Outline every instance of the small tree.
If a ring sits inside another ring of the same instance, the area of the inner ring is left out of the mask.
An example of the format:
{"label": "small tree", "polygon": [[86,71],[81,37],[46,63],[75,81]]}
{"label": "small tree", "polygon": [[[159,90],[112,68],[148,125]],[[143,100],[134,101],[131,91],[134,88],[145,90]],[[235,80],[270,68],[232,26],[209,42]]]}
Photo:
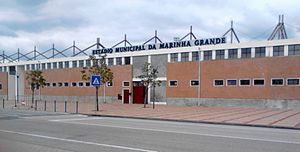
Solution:
{"label": "small tree", "polygon": [[45,86],[46,82],[46,81],[43,76],[42,73],[42,71],[36,70],[32,70],[34,71],[27,72],[26,75],[26,79],[28,82],[29,83],[32,94],[32,106],[30,107],[33,107],[34,101],[34,94],[36,89],[40,89],[40,88]]}
{"label": "small tree", "polygon": [[[157,77],[158,71],[158,67],[154,67],[147,62],[145,62],[145,63],[142,67],[142,74],[137,77],[141,79],[141,83],[145,86],[145,90],[144,107],[145,109],[146,105],[148,96],[148,89],[152,87],[155,89],[155,86],[160,85],[161,81],[157,80],[156,80],[158,76]],[[154,107],[154,102],[155,102],[153,99],[153,109]]]}
{"label": "small tree", "polygon": [[[92,75],[100,75],[101,77],[101,84],[104,84],[104,87],[106,87],[106,83],[109,82],[111,82],[113,78],[113,74],[111,70],[112,69],[109,69],[105,61],[105,59],[106,55],[102,56],[99,55],[100,58],[98,58],[95,56],[90,56],[89,60],[91,60],[93,64],[91,67],[84,68],[81,72],[83,80],[88,81],[90,80]],[[96,86],[95,88],[96,94],[96,111],[99,111],[99,107],[98,94],[99,86]],[[105,100],[105,95],[104,97],[104,102]]]}

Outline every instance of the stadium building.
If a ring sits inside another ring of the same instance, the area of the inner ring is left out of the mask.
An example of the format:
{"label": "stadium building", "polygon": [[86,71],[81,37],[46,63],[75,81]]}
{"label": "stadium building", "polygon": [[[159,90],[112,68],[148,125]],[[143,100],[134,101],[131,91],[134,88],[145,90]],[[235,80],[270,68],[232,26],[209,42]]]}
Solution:
{"label": "stadium building", "polygon": [[[47,82],[45,87],[36,91],[36,96],[42,100],[75,101],[93,101],[95,92],[90,82],[82,80],[80,71],[85,67],[89,67],[93,64],[89,59],[89,55],[106,54],[106,63],[115,75],[113,81],[101,86],[99,90],[100,102],[105,94],[105,102],[118,102],[126,104],[138,104],[143,103],[145,87],[140,83],[141,79],[137,78],[141,73],[141,68],[145,61],[158,68],[158,78],[162,83],[154,89],[150,88],[148,101],[154,100],[158,103],[182,105],[234,106],[270,107],[283,108],[300,108],[300,39],[287,39],[282,18],[267,41],[240,42],[232,28],[221,37],[202,39],[197,39],[191,31],[183,38],[172,42],[161,42],[156,33],[154,37],[143,44],[134,46],[125,39],[119,43],[109,48],[105,48],[98,38],[96,43],[85,49],[79,49],[75,44],[64,50],[59,51],[54,47],[41,53],[35,49],[31,52],[24,54],[19,51],[11,55],[2,54],[0,68],[0,98],[20,101],[30,99],[31,94],[30,87],[25,78],[27,70],[41,70]],[[226,34],[231,34],[231,41],[225,39]],[[238,43],[232,43],[234,35]],[[72,55],[67,56],[68,52],[72,51]],[[190,38],[188,41],[183,39]],[[124,43],[124,46],[119,46]]]}

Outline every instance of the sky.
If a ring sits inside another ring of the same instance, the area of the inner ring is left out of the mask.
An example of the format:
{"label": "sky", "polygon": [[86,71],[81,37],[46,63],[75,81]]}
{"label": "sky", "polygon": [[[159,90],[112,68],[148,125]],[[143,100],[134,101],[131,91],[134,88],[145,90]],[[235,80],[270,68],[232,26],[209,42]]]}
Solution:
{"label": "sky", "polygon": [[134,45],[140,45],[155,35],[153,31],[158,30],[158,37],[164,42],[172,42],[174,37],[182,37],[188,33],[190,26],[193,26],[193,32],[198,39],[202,38],[221,37],[230,27],[230,21],[233,20],[234,24],[234,28],[241,42],[260,40],[266,40],[272,32],[278,22],[278,14],[284,14],[285,27],[289,38],[300,38],[300,17],[299,12],[300,0],[0,0],[0,50],[10,53],[16,52],[18,48],[24,53],[32,51],[35,45],[39,51],[50,49],[53,43],[58,50],[62,50],[72,45],[74,40],[79,48],[83,49],[95,43],[98,36],[103,45],[108,48],[116,44],[124,39],[124,35],[127,34],[127,40]]}

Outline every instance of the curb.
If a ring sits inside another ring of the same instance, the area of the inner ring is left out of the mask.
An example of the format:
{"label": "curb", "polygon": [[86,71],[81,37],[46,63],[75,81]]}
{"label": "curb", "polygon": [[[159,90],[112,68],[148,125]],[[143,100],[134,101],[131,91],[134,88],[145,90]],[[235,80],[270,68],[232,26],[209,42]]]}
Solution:
{"label": "curb", "polygon": [[84,114],[83,112],[83,115],[91,116],[102,117],[120,118],[138,119],[143,120],[157,120],[162,121],[179,122],[194,123],[211,124],[220,125],[237,126],[257,127],[266,128],[283,129],[300,130],[300,128],[291,127],[283,126],[277,126],[265,125],[249,124],[231,123],[217,122],[201,121],[183,120],[170,119],[158,118],[152,118],[142,117],[124,116],[111,115],[95,114]]}

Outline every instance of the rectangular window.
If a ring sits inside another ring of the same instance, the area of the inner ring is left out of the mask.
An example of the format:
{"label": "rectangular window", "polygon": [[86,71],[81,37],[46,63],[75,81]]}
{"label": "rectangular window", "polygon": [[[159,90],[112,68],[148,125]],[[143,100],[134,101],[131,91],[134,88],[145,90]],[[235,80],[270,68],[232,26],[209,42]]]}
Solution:
{"label": "rectangular window", "polygon": [[265,57],[265,49],[267,48],[263,47],[256,47],[255,50],[255,56],[256,58]]}
{"label": "rectangular window", "polygon": [[52,87],[56,87],[56,83],[52,83]]}
{"label": "rectangular window", "polygon": [[62,87],[63,85],[63,84],[59,82],[58,85],[58,87]]}
{"label": "rectangular window", "polygon": [[[30,70],[30,65],[28,63],[26,66],[27,71],[28,70]],[[3,72],[5,72],[4,70]]]}
{"label": "rectangular window", "polygon": [[264,86],[265,84],[265,80],[263,79],[254,79],[253,81],[253,85],[256,86]]}
{"label": "rectangular window", "polygon": [[273,46],[273,56],[284,56],[284,46]]}
{"label": "rectangular window", "polygon": [[236,59],[237,57],[237,55],[238,49],[229,49],[228,52],[228,58],[231,59]]}
{"label": "rectangular window", "polygon": [[272,78],[271,81],[271,85],[274,86],[283,86],[284,84],[284,79],[282,78]]}
{"label": "rectangular window", "polygon": [[125,62],[125,65],[130,65],[130,57],[126,57],[124,58]]}
{"label": "rectangular window", "polygon": [[53,69],[57,69],[57,62],[53,62]]}
{"label": "rectangular window", "polygon": [[251,58],[251,48],[242,48],[241,51],[241,58]]}
{"label": "rectangular window", "polygon": [[51,63],[47,63],[47,69],[51,69]]}
{"label": "rectangular window", "polygon": [[184,52],[182,53],[181,54],[181,62],[188,62],[189,60],[189,53],[188,52]]}
{"label": "rectangular window", "polygon": [[212,51],[204,51],[204,60],[212,60]]}
{"label": "rectangular window", "polygon": [[197,80],[191,80],[190,82],[190,86],[199,86],[199,81]]}
{"label": "rectangular window", "polygon": [[108,66],[112,66],[114,64],[113,59],[114,58],[108,58]]}
{"label": "rectangular window", "polygon": [[31,70],[35,70],[35,64],[31,64]]}
{"label": "rectangular window", "polygon": [[85,86],[88,87],[90,86],[90,82],[86,82]]}
{"label": "rectangular window", "polygon": [[107,86],[113,86],[113,82],[107,82]]}
{"label": "rectangular window", "polygon": [[2,84],[0,84],[0,90],[2,90]]}
{"label": "rectangular window", "polygon": [[178,53],[172,53],[170,54],[171,58],[171,62],[178,62]]}
{"label": "rectangular window", "polygon": [[69,85],[69,83],[68,82],[64,82],[64,87],[68,87]]}
{"label": "rectangular window", "polygon": [[192,61],[199,61],[199,52],[192,52]]}
{"label": "rectangular window", "polygon": [[288,55],[292,56],[295,55],[300,55],[300,44],[296,45],[289,45],[288,48]]}
{"label": "rectangular window", "polygon": [[77,68],[77,61],[72,61],[72,66],[73,68]]}
{"label": "rectangular window", "polygon": [[50,83],[46,83],[46,87],[50,87]]}
{"label": "rectangular window", "polygon": [[60,70],[61,69],[63,68],[63,62],[59,62],[58,65]]}
{"label": "rectangular window", "polygon": [[287,81],[287,85],[292,86],[299,86],[299,79],[297,78],[288,78]]}
{"label": "rectangular window", "polygon": [[86,60],[86,67],[91,67],[91,60]]}
{"label": "rectangular window", "polygon": [[122,57],[117,57],[116,60],[116,65],[122,65]]}
{"label": "rectangular window", "polygon": [[84,60],[79,60],[79,67],[82,68],[84,67]]}
{"label": "rectangular window", "polygon": [[65,61],[64,64],[65,62],[65,68],[69,68],[69,61]]}
{"label": "rectangular window", "polygon": [[216,59],[218,60],[226,58],[225,57],[225,50],[216,50]]}
{"label": "rectangular window", "polygon": [[5,65],[3,68],[4,72],[7,72],[7,67]]}
{"label": "rectangular window", "polygon": [[84,85],[84,83],[83,82],[79,82],[78,85],[79,87],[83,87]]}
{"label": "rectangular window", "polygon": [[72,82],[72,87],[76,87],[77,85],[77,83],[76,82]]}
{"label": "rectangular window", "polygon": [[131,84],[127,81],[123,81],[123,87],[129,87],[130,85]]}
{"label": "rectangular window", "polygon": [[240,79],[240,86],[250,86],[251,84],[250,79]]}
{"label": "rectangular window", "polygon": [[46,64],[44,63],[42,63],[42,70],[45,70],[46,68]]}
{"label": "rectangular window", "polygon": [[224,80],[214,80],[214,86],[224,86]]}
{"label": "rectangular window", "polygon": [[236,80],[231,79],[227,80],[227,86],[236,86],[237,84],[237,80]]}
{"label": "rectangular window", "polygon": [[169,84],[170,87],[174,87],[178,86],[178,81],[176,80],[171,80],[170,79]]}

